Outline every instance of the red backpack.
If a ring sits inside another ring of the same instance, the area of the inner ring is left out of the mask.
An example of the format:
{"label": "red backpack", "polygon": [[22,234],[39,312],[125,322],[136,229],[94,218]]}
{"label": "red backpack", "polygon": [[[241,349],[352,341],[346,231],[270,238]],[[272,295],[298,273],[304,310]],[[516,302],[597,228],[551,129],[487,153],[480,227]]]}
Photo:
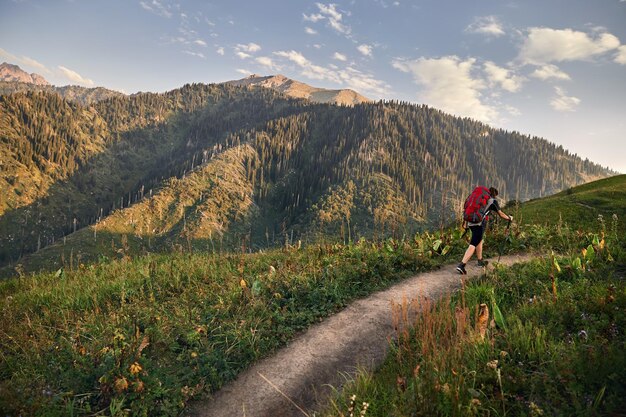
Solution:
{"label": "red backpack", "polygon": [[479,223],[483,221],[488,206],[488,202],[491,197],[488,188],[481,186],[477,186],[467,198],[464,204],[464,220],[469,223]]}

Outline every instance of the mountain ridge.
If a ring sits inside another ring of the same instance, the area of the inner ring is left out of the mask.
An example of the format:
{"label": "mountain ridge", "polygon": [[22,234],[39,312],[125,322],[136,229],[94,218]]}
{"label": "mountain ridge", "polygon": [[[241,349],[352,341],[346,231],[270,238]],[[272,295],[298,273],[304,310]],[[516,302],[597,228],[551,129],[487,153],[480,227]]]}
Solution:
{"label": "mountain ridge", "polygon": [[353,105],[373,101],[353,90],[349,89],[328,89],[316,87],[289,78],[281,74],[265,76],[256,74],[252,74],[244,79],[228,81],[224,83],[237,86],[258,86],[273,89],[293,98],[301,98],[309,100],[316,103],[327,103],[343,105]]}
{"label": "mountain ridge", "polygon": [[[300,95],[312,94],[312,87],[281,76],[254,77],[218,84],[189,84],[169,92],[115,95],[86,104],[61,97],[54,90],[26,91],[0,95],[0,159],[3,169],[0,179],[0,262],[11,262],[63,238],[72,244],[74,232],[103,220],[93,233],[119,243],[123,234],[132,234],[137,247],[144,247],[154,223],[163,222],[155,248],[163,250],[181,242],[206,248],[216,236],[225,247],[236,247],[243,240],[254,247],[279,244],[287,238],[310,240],[326,236],[348,240],[362,236],[399,235],[452,220],[465,194],[473,184],[495,185],[504,199],[530,199],[613,173],[609,170],[580,158],[547,140],[491,127],[475,120],[452,116],[427,106],[394,101],[366,102],[339,106],[303,98],[290,98],[284,91],[296,86]],[[223,157],[231,149],[240,149],[247,157],[229,161],[230,171],[245,170],[236,184],[196,178],[192,183],[183,181]],[[126,210],[152,196],[154,191],[176,196],[167,206],[176,207],[175,218],[165,219],[148,205],[141,210]],[[143,215],[147,223],[139,231],[125,227]],[[194,193],[185,192],[183,184],[197,184]],[[106,220],[115,210],[118,221]],[[219,201],[216,205],[207,204],[207,197]]]}

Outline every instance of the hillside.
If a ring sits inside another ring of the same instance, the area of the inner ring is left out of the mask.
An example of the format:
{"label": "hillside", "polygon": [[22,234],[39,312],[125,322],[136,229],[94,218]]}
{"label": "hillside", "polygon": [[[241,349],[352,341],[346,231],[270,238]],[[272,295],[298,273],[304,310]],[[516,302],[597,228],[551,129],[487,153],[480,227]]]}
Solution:
{"label": "hillside", "polygon": [[243,79],[226,82],[228,84],[238,86],[250,86],[268,88],[273,89],[290,97],[295,98],[303,98],[315,103],[325,103],[349,106],[372,101],[367,98],[352,90],[348,89],[335,90],[313,87],[307,84],[294,80],[288,78],[283,75],[263,76],[253,74]]}
{"label": "hillside", "polygon": [[[342,386],[319,414],[328,417],[366,410],[368,416],[387,417],[391,409],[399,415],[436,415],[453,416],[480,415],[571,416],[622,415],[626,407],[626,358],[624,354],[626,315],[626,176],[622,175],[585,184],[548,197],[531,201],[505,211],[516,209],[521,223],[513,225],[508,236],[504,236],[502,226],[490,230],[485,247],[494,254],[497,245],[512,250],[540,250],[534,261],[508,268],[498,265],[478,279],[466,280],[459,290],[438,300],[415,300],[394,305],[395,339],[388,348],[388,355],[377,369],[360,370],[352,381]],[[406,313],[412,309],[420,314]]]}
{"label": "hillside", "polygon": [[626,175],[618,175],[612,177],[592,182],[579,186],[567,189],[557,194],[540,199],[528,201],[522,205],[520,212],[520,221],[537,224],[553,224],[557,222],[563,222],[575,227],[581,227],[600,222],[598,217],[602,215],[602,221],[609,223],[614,213],[620,219],[626,219]]}
{"label": "hillside", "polygon": [[0,206],[4,214],[1,218],[0,259],[7,260],[47,245],[67,234],[90,224],[115,209],[129,206],[158,186],[163,179],[182,175],[226,146],[228,132],[299,110],[298,103],[287,104],[287,100],[268,89],[252,93],[226,86],[197,85],[184,87],[166,94],[144,94],[126,98],[113,98],[88,108],[61,99],[58,95],[41,92],[21,93],[0,97],[2,141],[0,145],[3,167],[1,181]]}
{"label": "hillside", "polygon": [[[185,219],[185,233],[168,231],[168,238],[145,250],[170,250],[172,242],[207,249],[207,240],[225,234],[231,238],[219,240],[228,247],[260,247],[297,240],[340,239],[405,234],[432,225],[445,224],[454,219],[465,195],[474,183],[494,184],[505,199],[526,199],[554,192],[610,172],[542,139],[494,129],[479,122],[453,117],[428,107],[402,103],[366,103],[347,108],[288,99],[270,89],[198,84],[165,93],[112,98],[86,108],[41,91],[0,96],[3,165],[2,207],[7,213],[0,218],[2,257],[7,262],[46,246],[72,232],[105,218],[109,213],[132,205],[163,188],[178,196],[181,182],[162,182],[172,177],[180,178],[228,149],[241,146],[251,146],[251,156],[241,161],[247,182],[240,194],[251,194],[256,220],[229,204],[209,208],[202,200],[202,193],[177,203],[187,219],[196,215],[234,218],[228,225]],[[131,225],[138,213],[129,209],[115,215]],[[146,229],[132,232],[142,249],[145,245]],[[62,241],[82,252],[89,251],[69,236]],[[159,223],[151,211],[141,212],[149,223]],[[113,239],[118,242],[129,231],[117,228]]]}
{"label": "hillside", "polygon": [[[284,248],[249,254],[233,253],[220,254],[192,253],[183,247],[164,255],[147,254],[133,258],[126,256],[128,243],[117,248],[119,260],[102,257],[97,263],[85,264],[68,254],[59,270],[0,282],[0,330],[8,337],[0,338],[0,408],[11,414],[85,414],[120,408],[150,415],[179,415],[189,401],[217,390],[255,362],[290,342],[295,335],[356,300],[419,272],[437,269],[443,274],[461,256],[467,245],[458,229],[420,233],[403,240],[392,239]],[[508,251],[558,252],[560,268],[553,288],[549,275],[557,273],[551,256],[507,271],[498,267],[493,274],[465,284],[463,310],[453,310],[460,302],[460,295],[428,310],[430,331],[422,332],[428,344],[422,351],[409,342],[392,348],[382,379],[367,374],[345,389],[328,416],[348,410],[351,394],[371,404],[371,415],[388,415],[389,410],[421,404],[419,398],[428,398],[423,407],[448,407],[452,400],[484,411],[501,408],[503,399],[508,410],[527,410],[531,401],[541,409],[594,410],[611,411],[623,404],[623,333],[613,331],[624,325],[626,253],[623,248],[624,222],[607,221],[607,234],[600,240],[601,225],[593,221],[580,232],[560,225],[557,216],[544,218],[551,226],[515,224],[506,247]],[[490,326],[484,342],[475,342],[472,313],[478,303],[489,303],[490,310],[497,299],[508,331]],[[497,255],[497,246],[505,242],[502,226],[490,230],[486,256]],[[204,184],[197,178],[184,183],[191,193],[210,186],[216,174],[206,167]],[[588,189],[588,202],[606,189],[605,180],[571,190],[573,195]],[[251,155],[232,149],[214,161],[229,164]],[[451,392],[475,381],[463,375],[476,375],[476,384],[459,390],[459,398],[450,397],[438,378],[443,374]],[[430,395],[414,398],[415,390],[404,388],[400,379]],[[626,199],[614,199],[612,208],[626,213]],[[154,200],[154,207],[169,203],[168,194]],[[618,189],[625,182],[623,176],[611,180]],[[457,331],[453,320],[464,320],[465,327]],[[500,365],[494,369],[486,364],[497,358]],[[495,369],[503,369],[500,386]],[[430,363],[433,351],[441,362]],[[472,361],[462,363],[461,353]]]}

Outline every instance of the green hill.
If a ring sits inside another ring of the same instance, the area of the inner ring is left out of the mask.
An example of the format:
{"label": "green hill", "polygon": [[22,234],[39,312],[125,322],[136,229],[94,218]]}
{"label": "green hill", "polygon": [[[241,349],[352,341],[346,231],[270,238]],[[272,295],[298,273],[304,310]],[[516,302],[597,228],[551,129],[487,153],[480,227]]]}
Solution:
{"label": "green hill", "polygon": [[520,221],[538,224],[554,224],[558,222],[564,222],[574,227],[582,227],[590,225],[597,221],[600,214],[605,222],[609,222],[614,213],[621,219],[626,219],[626,175],[618,175],[567,189],[550,197],[525,202],[520,209]]}

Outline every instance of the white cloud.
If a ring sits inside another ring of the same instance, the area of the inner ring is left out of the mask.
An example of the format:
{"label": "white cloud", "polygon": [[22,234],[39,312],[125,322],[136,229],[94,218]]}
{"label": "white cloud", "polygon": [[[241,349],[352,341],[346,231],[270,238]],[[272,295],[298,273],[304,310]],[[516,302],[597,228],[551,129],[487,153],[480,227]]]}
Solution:
{"label": "white cloud", "polygon": [[321,49],[322,47],[322,45],[318,44],[314,44],[313,47],[317,49]]}
{"label": "white cloud", "polygon": [[471,71],[475,62],[473,58],[462,61],[458,56],[449,56],[440,58],[421,58],[412,61],[398,60],[392,61],[393,68],[412,74],[415,82],[422,87],[421,101],[448,112],[477,119],[488,123],[494,121],[498,115],[497,111],[492,107],[482,102],[480,90],[484,89],[485,85],[483,81],[472,76]]}
{"label": "white cloud", "polygon": [[336,10],[336,6],[335,4],[331,4],[325,5],[321,3],[316,3],[321,13],[329,18],[331,18],[339,21],[340,20],[342,19],[342,14]]}
{"label": "white cloud", "polygon": [[303,17],[305,21],[316,22],[320,20],[324,19],[324,16],[320,14],[313,14],[309,15],[303,14]]}
{"label": "white cloud", "polygon": [[357,47],[357,49],[358,51],[365,56],[367,56],[371,57],[372,55],[372,45],[362,44]]}
{"label": "white cloud", "polygon": [[206,47],[207,45],[208,44],[204,41],[199,39],[197,41],[196,39],[193,43],[200,46]]}
{"label": "white cloud", "polygon": [[307,34],[314,35],[318,33],[318,32],[313,29],[309,27],[305,27],[305,31]]}
{"label": "white cloud", "polygon": [[223,56],[225,53],[224,47],[218,47],[216,50],[216,51],[219,55]]}
{"label": "white cloud", "polygon": [[509,105],[504,105],[504,109],[511,115],[515,117],[517,117],[521,115],[522,114],[520,110],[517,108],[513,106]]}
{"label": "white cloud", "polygon": [[333,58],[340,61],[344,61],[344,63],[347,59],[346,55],[342,54],[338,52],[335,52],[333,56]]}
{"label": "white cloud", "polygon": [[[615,62],[624,65],[626,65],[626,45],[623,45],[618,48],[618,51],[614,59]],[[626,1],[626,0],[622,0],[622,1]]]}
{"label": "white cloud", "polygon": [[550,104],[555,110],[563,112],[570,111],[574,111],[576,107],[581,101],[579,98],[571,96],[567,96],[565,91],[559,87],[555,87],[555,91],[556,95],[550,102]]}
{"label": "white cloud", "polygon": [[188,55],[198,57],[204,59],[205,57],[203,53],[190,51],[188,50],[183,50],[182,52]]}
{"label": "white cloud", "polygon": [[487,61],[484,65],[485,72],[487,73],[488,78],[492,85],[498,85],[503,89],[510,92],[516,92],[520,90],[523,82],[523,78],[513,74],[511,70],[501,67],[490,61]]}
{"label": "white cloud", "polygon": [[551,64],[547,64],[537,68],[533,73],[529,74],[533,77],[545,80],[552,78],[560,80],[569,80],[571,79],[569,75],[561,70],[555,65]]}
{"label": "white cloud", "polygon": [[351,67],[348,67],[347,69],[337,71],[339,76],[347,86],[361,93],[372,93],[378,96],[385,96],[390,94],[391,87],[383,81],[375,79],[372,75],[366,74]]}
{"label": "white cloud", "polygon": [[273,53],[280,57],[286,58],[301,67],[306,67],[312,64],[302,55],[302,54],[294,50],[289,51],[278,51]]}
{"label": "white cloud", "polygon": [[495,16],[486,16],[484,17],[480,17],[475,19],[473,23],[466,28],[466,32],[475,33],[498,37],[505,34],[502,25]]}
{"label": "white cloud", "polygon": [[618,38],[611,34],[607,33],[602,33],[593,38],[586,33],[569,29],[560,30],[548,28],[539,28],[535,27],[530,29],[522,47],[518,58],[524,63],[529,64],[541,65],[546,63],[555,62],[579,60],[586,60],[595,56],[620,47],[620,42]]}
{"label": "white cloud", "polygon": [[163,17],[169,18],[172,16],[172,12],[168,9],[170,8],[163,5],[157,0],[153,0],[149,2],[145,1],[139,1],[142,8],[153,13]]}
{"label": "white cloud", "polygon": [[241,59],[247,59],[251,57],[251,53],[257,52],[262,48],[257,44],[252,42],[247,44],[237,44],[234,49],[235,51],[235,55]]}
{"label": "white cloud", "polygon": [[90,79],[85,78],[76,72],[67,68],[63,66],[58,66],[59,71],[62,76],[75,83],[84,85],[92,87],[95,83]]}
{"label": "white cloud", "polygon": [[261,48],[258,44],[254,43],[250,42],[252,43],[244,44],[237,44],[235,49],[238,51],[250,52],[253,53],[258,51],[262,49]]}
{"label": "white cloud", "polygon": [[251,75],[254,73],[250,71],[245,69],[236,69],[236,72],[243,74],[247,76]]}
{"label": "white cloud", "polygon": [[261,57],[257,57],[255,60],[261,65],[270,69],[271,70],[275,71],[279,71],[280,67],[276,65],[270,57],[262,56]]}
{"label": "white cloud", "polygon": [[[328,4],[316,3],[322,17],[319,18],[320,14],[308,16],[309,20],[312,16],[316,16],[317,20],[324,19],[328,19],[329,26],[338,32],[347,35],[351,33],[351,28],[348,26],[341,23],[343,16],[336,8],[336,4]],[[308,18],[304,15],[306,20]]]}
{"label": "white cloud", "polygon": [[1,48],[0,49],[0,57],[1,57],[8,62],[27,67],[30,67],[47,74],[51,74],[52,73],[46,66],[31,58],[24,56],[18,57]]}

